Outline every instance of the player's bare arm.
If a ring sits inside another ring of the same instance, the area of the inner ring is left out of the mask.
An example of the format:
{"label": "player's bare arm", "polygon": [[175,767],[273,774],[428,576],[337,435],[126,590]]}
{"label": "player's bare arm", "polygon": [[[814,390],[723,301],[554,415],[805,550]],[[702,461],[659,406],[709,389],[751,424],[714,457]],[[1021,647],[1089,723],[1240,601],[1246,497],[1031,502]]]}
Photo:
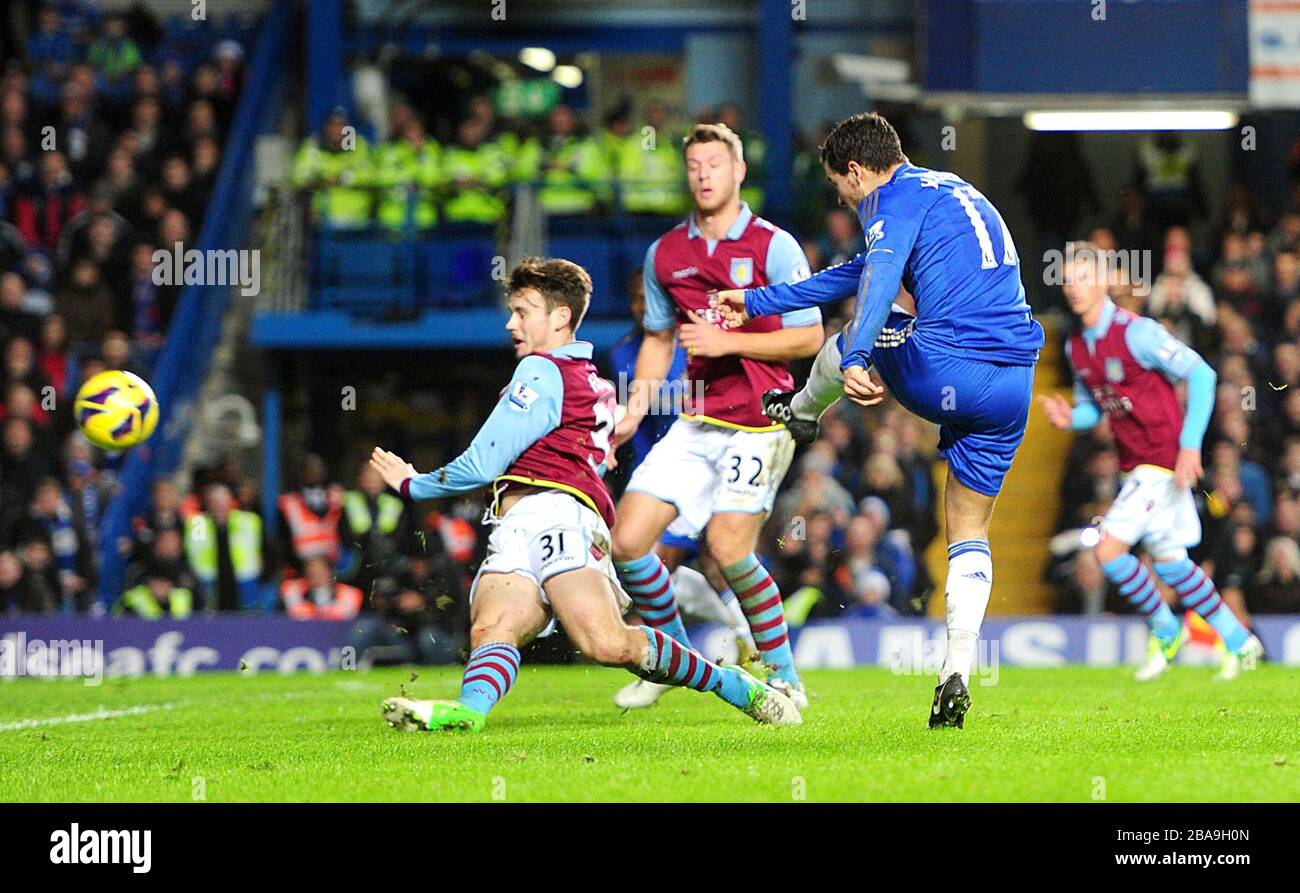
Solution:
{"label": "player's bare arm", "polygon": [[1039,395],[1037,401],[1042,405],[1050,423],[1058,429],[1066,430],[1071,428],[1073,406],[1064,396],[1058,394]]}
{"label": "player's bare arm", "polygon": [[665,380],[671,369],[676,346],[676,332],[672,328],[647,332],[639,349],[634,379],[629,388],[626,414],[615,426],[613,441],[615,449],[632,437],[647,413],[654,388]]}

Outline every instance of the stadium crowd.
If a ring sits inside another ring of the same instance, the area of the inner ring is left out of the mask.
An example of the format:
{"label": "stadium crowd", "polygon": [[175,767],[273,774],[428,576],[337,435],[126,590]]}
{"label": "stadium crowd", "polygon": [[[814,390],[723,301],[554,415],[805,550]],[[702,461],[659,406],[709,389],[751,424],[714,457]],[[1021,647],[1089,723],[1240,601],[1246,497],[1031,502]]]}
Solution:
{"label": "stadium crowd", "polygon": [[[1207,477],[1194,491],[1203,529],[1203,541],[1191,554],[1213,578],[1226,602],[1248,627],[1251,613],[1300,612],[1300,178],[1280,216],[1275,217],[1241,184],[1232,185],[1225,197],[1223,216],[1211,226],[1197,225],[1207,206],[1193,151],[1172,134],[1144,143],[1118,215],[1097,225],[1085,237],[1103,251],[1151,253],[1153,281],[1138,282],[1122,264],[1112,266],[1111,298],[1120,306],[1154,318],[1207,359],[1218,373],[1217,401],[1202,453]],[[1062,507],[1048,573],[1057,586],[1059,611],[1122,610],[1122,599],[1108,587],[1092,553],[1078,548],[1078,533],[1104,512],[1120,488],[1119,464],[1111,432],[1104,422],[1091,432],[1078,435],[1067,458],[1061,489]],[[1055,169],[1079,169],[1082,158],[1057,153]],[[1086,171],[1064,179],[1088,184]]]}
{"label": "stadium crowd", "polygon": [[[180,286],[154,282],[154,250],[188,240],[201,224],[244,76],[244,48],[254,31],[243,20],[156,20],[141,5],[129,15],[100,15],[98,5],[64,1],[8,5],[3,14],[8,48],[0,85],[0,353],[3,357],[3,388],[0,392],[0,611],[85,611],[91,606],[96,579],[99,518],[113,487],[112,465],[75,430],[70,404],[80,384],[101,370],[118,367],[146,375],[164,338]],[[11,36],[23,10],[34,14],[25,42]]]}
{"label": "stadium crowd", "polygon": [[[79,383],[105,367],[147,372],[177,300],[177,288],[152,283],[153,249],[185,241],[200,224],[243,77],[243,46],[237,29],[88,15],[66,1],[44,5],[23,61],[8,64],[0,91],[0,304],[5,382],[0,418],[0,612],[74,612],[92,610],[99,514],[113,487],[112,472],[45,397],[69,400]],[[1197,554],[1237,613],[1300,610],[1300,202],[1274,222],[1245,189],[1233,188],[1218,230],[1193,244],[1206,203],[1191,155],[1173,138],[1144,145],[1119,215],[1087,236],[1100,247],[1153,252],[1154,283],[1117,283],[1112,294],[1119,304],[1155,316],[1204,354],[1219,372],[1219,401],[1205,455],[1208,478],[1198,499],[1207,535]],[[362,463],[350,475],[309,454],[294,471],[294,488],[278,495],[277,518],[261,519],[257,488],[235,461],[199,472],[188,495],[167,479],[156,482],[150,512],[133,520],[132,537],[113,545],[131,558],[127,589],[114,611],[182,619],[201,611],[283,611],[290,617],[358,620],[362,644],[402,659],[454,660],[464,638],[469,584],[486,547],[474,499],[436,507],[404,504]],[[355,127],[340,109],[298,148],[291,173],[317,224],[335,229],[432,227],[444,223],[495,224],[507,218],[509,189],[530,182],[548,215],[681,214],[689,206],[674,120],[660,102],[643,109],[648,132],[623,107],[589,128],[562,102],[535,125],[499,120],[490,99],[480,94],[441,142],[408,102],[396,100],[386,114]],[[796,458],[760,545],[784,596],[791,626],[816,618],[920,613],[933,587],[920,553],[935,535],[935,431],[891,401],[867,414],[843,403],[824,418],[819,440]],[[1118,488],[1118,460],[1105,424],[1075,440],[1063,479],[1061,514],[1048,570],[1062,612],[1127,611],[1080,542],[1079,532],[1104,512]],[[1041,238],[1062,240],[1100,206],[1077,147],[1037,145],[1020,183]],[[852,258],[862,239],[853,213],[836,207],[817,160],[818,133],[796,153],[797,232],[814,271]],[[697,120],[722,120],[743,136],[750,179],[742,197],[761,213],[764,145],[729,104],[697,112]],[[1073,186],[1067,209],[1048,190],[1044,169]],[[852,309],[849,301],[827,314],[827,335],[836,334]]]}

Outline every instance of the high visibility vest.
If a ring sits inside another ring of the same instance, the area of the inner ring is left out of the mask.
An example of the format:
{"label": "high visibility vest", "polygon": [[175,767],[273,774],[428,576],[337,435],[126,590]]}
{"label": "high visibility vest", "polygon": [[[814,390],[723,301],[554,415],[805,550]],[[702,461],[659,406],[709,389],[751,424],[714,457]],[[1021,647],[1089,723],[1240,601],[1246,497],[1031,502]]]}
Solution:
{"label": "high visibility vest", "polygon": [[278,501],[279,507],[289,526],[295,554],[302,560],[318,557],[328,557],[332,562],[337,560],[340,548],[338,525],[342,514],[342,502],[332,491],[328,497],[328,507],[324,516],[318,515],[309,508],[299,492],[281,494]]}
{"label": "high visibility vest", "polygon": [[562,141],[530,139],[522,147],[515,169],[515,178],[522,181],[541,180],[537,198],[543,210],[549,214],[577,214],[591,211],[599,199],[608,198],[610,173],[606,160],[596,142],[584,137],[569,137]]}
{"label": "high visibility vest", "polygon": [[[373,203],[373,175],[369,145],[362,136],[356,135],[354,148],[347,150],[329,150],[322,147],[316,138],[308,138],[301,146],[294,159],[292,181],[298,188],[313,188],[312,208],[322,220],[336,226],[351,227],[361,226],[369,222]],[[328,185],[317,185],[319,179],[324,179]]]}
{"label": "high visibility vest", "polygon": [[1182,189],[1188,186],[1188,180],[1194,156],[1189,148],[1172,153],[1161,152],[1151,141],[1146,141],[1141,145],[1140,152],[1142,163],[1146,176],[1147,188],[1153,192],[1168,192]]}
{"label": "high visibility vest", "polygon": [[437,213],[433,190],[442,184],[441,161],[442,148],[434,141],[428,140],[418,149],[404,140],[384,144],[377,150],[373,183],[386,189],[380,201],[377,215],[380,222],[389,229],[401,229],[407,224],[408,208],[413,210],[415,227],[430,228],[437,223]]}
{"label": "high visibility vest", "polygon": [[360,491],[353,490],[347,492],[344,499],[344,507],[351,532],[360,535],[368,534],[373,522],[377,520],[378,529],[381,534],[390,534],[397,528],[405,505],[401,499],[387,492],[381,492],[376,499],[377,518],[372,518],[369,502],[365,494]]}
{"label": "high visibility vest", "polygon": [[[114,609],[115,614],[128,610],[145,619],[158,619],[163,616],[164,610],[148,586],[143,584],[126,591]],[[190,617],[193,612],[193,594],[189,589],[178,587],[170,589],[167,612],[171,619],[181,620]]]}
{"label": "high visibility vest", "polygon": [[[254,513],[232,509],[227,522],[231,558],[236,578],[240,583],[255,580],[260,576],[262,568],[262,519]],[[215,582],[217,575],[217,546],[216,525],[209,514],[194,515],[186,524],[185,551],[192,569],[201,582],[208,583]]]}
{"label": "high visibility vest", "polygon": [[684,183],[685,177],[684,163],[673,141],[660,134],[652,149],[643,147],[643,137],[635,132],[623,141],[620,153],[619,178],[622,205],[628,212],[673,215],[685,213],[689,202]]}
{"label": "high visibility vest", "polygon": [[426,519],[426,526],[439,534],[443,542],[445,551],[454,561],[463,562],[467,561],[472,557],[477,538],[474,527],[463,519],[432,512]]}
{"label": "high visibility vest", "polygon": [[307,598],[310,588],[306,578],[294,578],[284,581],[281,587],[281,593],[288,615],[294,619],[305,620],[309,619],[348,620],[355,618],[361,609],[363,595],[360,589],[343,583],[335,583],[333,589],[333,598],[331,602],[322,606]]}
{"label": "high visibility vest", "polygon": [[[472,150],[457,144],[445,148],[442,157],[442,174],[444,182],[453,190],[443,209],[446,220],[461,222],[496,223],[504,217],[506,206],[502,191],[508,182],[510,165],[509,157],[496,143],[485,143]],[[456,185],[456,179],[479,180],[481,185],[461,187]]]}

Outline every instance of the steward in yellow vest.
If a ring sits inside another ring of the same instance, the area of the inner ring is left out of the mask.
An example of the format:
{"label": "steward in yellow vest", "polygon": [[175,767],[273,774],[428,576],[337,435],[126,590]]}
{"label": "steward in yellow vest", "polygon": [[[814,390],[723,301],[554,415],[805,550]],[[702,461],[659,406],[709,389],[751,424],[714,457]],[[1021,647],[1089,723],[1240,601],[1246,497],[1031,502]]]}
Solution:
{"label": "steward in yellow vest", "polygon": [[324,122],[320,135],[306,139],[296,154],[293,165],[292,182],[296,188],[310,191],[313,222],[344,228],[359,228],[369,224],[373,207],[371,157],[367,141],[348,126],[346,117],[341,110],[335,110]]}

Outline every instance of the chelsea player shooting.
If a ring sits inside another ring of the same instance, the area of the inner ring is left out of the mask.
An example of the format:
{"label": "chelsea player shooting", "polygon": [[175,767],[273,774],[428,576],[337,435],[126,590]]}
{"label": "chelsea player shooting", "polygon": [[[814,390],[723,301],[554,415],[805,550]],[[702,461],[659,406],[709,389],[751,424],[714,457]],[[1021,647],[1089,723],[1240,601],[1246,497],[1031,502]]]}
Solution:
{"label": "chelsea player shooting", "polygon": [[[883,390],[868,374],[872,365],[899,402],[911,412],[941,426],[939,450],[949,463],[944,501],[949,564],[945,593],[947,608],[947,648],[929,718],[929,727],[962,726],[970,701],[967,685],[979,632],[991,592],[993,570],[987,535],[995,500],[1026,429],[1035,365],[1045,337],[1026,302],[1015,245],[999,213],[983,195],[955,174],[913,166],[903,154],[897,132],[882,116],[859,114],[837,124],[821,148],[822,165],[842,204],[855,209],[865,235],[865,251],[802,282],[719,292],[713,300],[730,324],[856,296],[854,315],[839,336],[826,342],[801,393],[765,395],[765,410],[802,440],[812,440],[820,414],[843,395],[867,407],[883,399]],[[902,285],[915,297],[915,318],[893,303]]]}
{"label": "chelsea player shooting", "polygon": [[[1105,576],[1146,619],[1151,631],[1147,655],[1135,674],[1138,681],[1149,681],[1163,674],[1185,639],[1184,626],[1161,597],[1146,566],[1130,552],[1140,542],[1154,560],[1155,575],[1175,592],[1185,607],[1195,611],[1220,633],[1227,650],[1218,678],[1231,679],[1254,666],[1263,649],[1259,640],[1245,629],[1219,595],[1213,581],[1189,558],[1187,549],[1201,543],[1201,526],[1190,488],[1203,475],[1201,447],[1213,409],[1217,376],[1209,364],[1152,318],[1141,317],[1115,305],[1107,295],[1106,258],[1092,245],[1074,253],[1064,289],[1071,310],[1079,317],[1082,328],[1070,337],[1066,351],[1076,378],[1073,406],[1061,395],[1039,397],[1050,421],[1058,428],[1085,432],[1107,417],[1114,435],[1125,477],[1122,488],[1101,522],[1101,536],[1093,550]],[[1173,385],[1184,380],[1187,386],[1187,410],[1183,412]]]}
{"label": "chelsea player shooting", "polygon": [[616,403],[613,385],[596,374],[590,343],[575,340],[575,333],[590,303],[592,281],[584,269],[568,261],[532,259],[522,262],[509,276],[508,328],[519,364],[488,419],[463,454],[439,470],[423,475],[402,458],[377,447],[370,461],[387,484],[411,499],[434,499],[493,486],[492,501],[484,522],[492,526],[487,555],[471,586],[471,649],[457,700],[427,700],[398,697],[383,701],[382,713],[392,727],[404,730],[482,730],[491,708],[507,694],[517,677],[523,645],[549,633],[558,620],[578,649],[602,665],[623,667],[641,678],[713,693],[761,723],[799,724],[801,715],[786,695],[735,667],[722,667],[656,629],[627,626],[620,615],[630,602],[619,585],[609,553],[615,506],[601,477],[611,460]]}

